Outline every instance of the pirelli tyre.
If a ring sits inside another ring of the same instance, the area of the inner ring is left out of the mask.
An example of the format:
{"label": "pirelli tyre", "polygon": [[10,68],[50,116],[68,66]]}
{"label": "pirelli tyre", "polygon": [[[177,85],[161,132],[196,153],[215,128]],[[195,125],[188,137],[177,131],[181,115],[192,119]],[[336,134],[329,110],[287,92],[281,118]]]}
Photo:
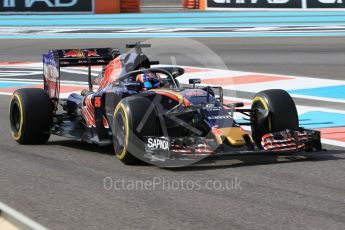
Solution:
{"label": "pirelli tyre", "polygon": [[156,113],[156,109],[149,99],[138,96],[132,96],[121,100],[115,109],[113,119],[113,141],[115,156],[125,164],[130,165],[135,165],[141,163],[145,160],[144,156],[145,152],[145,143],[144,136],[156,136],[158,132],[158,125]]}
{"label": "pirelli tyre", "polygon": [[297,130],[299,126],[298,114],[297,111],[296,106],[292,98],[286,91],[278,89],[273,89],[260,92],[253,97],[252,105],[252,109],[262,109],[268,111],[268,115],[266,119],[261,119],[251,118],[256,121],[251,125],[252,131],[252,135],[253,139],[258,147],[262,148],[261,144],[261,140],[263,135],[271,132],[278,132],[287,129],[293,130]]}
{"label": "pirelli tyre", "polygon": [[26,88],[24,89],[20,89],[15,91],[11,99],[10,106],[10,125],[13,139],[21,144],[41,144],[47,142],[49,139],[51,131],[52,117],[52,105],[49,96],[43,89],[31,88]]}

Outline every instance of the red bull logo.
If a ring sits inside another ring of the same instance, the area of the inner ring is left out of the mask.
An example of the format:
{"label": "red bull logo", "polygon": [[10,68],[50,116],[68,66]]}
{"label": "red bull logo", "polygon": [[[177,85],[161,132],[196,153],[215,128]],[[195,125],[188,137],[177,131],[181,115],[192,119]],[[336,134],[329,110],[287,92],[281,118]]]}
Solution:
{"label": "red bull logo", "polygon": [[101,55],[98,55],[96,51],[88,50],[88,57],[98,57]]}
{"label": "red bull logo", "polygon": [[72,58],[77,57],[84,57],[84,55],[82,51],[83,50],[69,50],[71,51],[67,51],[64,53],[64,57],[68,58],[70,57]]}
{"label": "red bull logo", "polygon": [[[85,57],[85,54],[83,50],[69,50],[71,51],[67,51],[64,53],[64,57],[67,58],[81,58]],[[95,50],[87,50],[87,56],[90,57],[99,57],[100,55],[99,56]]]}

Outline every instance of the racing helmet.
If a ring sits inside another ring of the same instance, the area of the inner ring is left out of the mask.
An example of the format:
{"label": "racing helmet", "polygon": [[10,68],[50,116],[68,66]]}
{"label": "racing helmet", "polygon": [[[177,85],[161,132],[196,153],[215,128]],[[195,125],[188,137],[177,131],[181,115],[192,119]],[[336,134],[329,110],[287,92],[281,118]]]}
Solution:
{"label": "racing helmet", "polygon": [[161,86],[161,81],[160,77],[158,73],[151,72],[147,72],[147,73],[137,75],[136,81],[140,83],[142,85],[142,89],[143,91],[151,89],[158,88]]}

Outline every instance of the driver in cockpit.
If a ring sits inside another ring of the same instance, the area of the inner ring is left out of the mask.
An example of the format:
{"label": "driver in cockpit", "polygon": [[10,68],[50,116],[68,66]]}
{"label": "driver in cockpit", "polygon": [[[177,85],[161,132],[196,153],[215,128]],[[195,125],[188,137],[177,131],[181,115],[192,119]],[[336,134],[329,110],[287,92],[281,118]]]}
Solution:
{"label": "driver in cockpit", "polygon": [[136,81],[140,83],[142,87],[142,90],[145,91],[151,89],[153,89],[161,87],[161,79],[159,74],[158,73],[150,72],[145,72],[147,73],[140,74],[136,77]]}

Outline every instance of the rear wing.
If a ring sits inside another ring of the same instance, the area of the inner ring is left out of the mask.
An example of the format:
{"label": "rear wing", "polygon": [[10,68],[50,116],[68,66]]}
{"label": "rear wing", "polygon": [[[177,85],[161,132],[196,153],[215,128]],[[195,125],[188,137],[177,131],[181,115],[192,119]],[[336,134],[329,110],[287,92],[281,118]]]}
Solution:
{"label": "rear wing", "polygon": [[115,50],[111,48],[89,48],[88,49],[84,49],[62,50],[54,50],[50,51],[55,59],[59,61],[60,67],[64,67],[87,66],[95,66],[104,65],[108,64],[110,60],[112,60],[112,56],[113,52],[120,52],[117,50]]}
{"label": "rear wing", "polygon": [[55,50],[51,50],[46,54],[43,55],[43,68],[44,88],[47,92],[51,98],[59,98],[60,90],[60,67],[78,67],[83,66],[88,67],[89,71],[88,77],[89,89],[92,92],[91,69],[92,66],[102,66],[106,65],[113,59],[119,55],[120,53],[118,49],[108,48],[90,48],[86,49],[75,49]]}

